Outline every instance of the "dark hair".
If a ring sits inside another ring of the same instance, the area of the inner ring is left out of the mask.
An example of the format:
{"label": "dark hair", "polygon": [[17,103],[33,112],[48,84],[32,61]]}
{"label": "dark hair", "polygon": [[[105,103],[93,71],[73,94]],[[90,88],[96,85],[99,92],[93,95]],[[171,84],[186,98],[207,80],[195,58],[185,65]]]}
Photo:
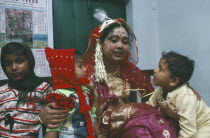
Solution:
{"label": "dark hair", "polygon": [[126,25],[122,23],[121,24],[119,23],[114,23],[108,26],[108,27],[104,29],[102,36],[99,38],[101,43],[104,43],[105,39],[108,35],[110,32],[111,31],[116,27],[122,26],[126,31],[128,33],[129,40],[130,41],[133,39],[129,37],[132,35],[129,35],[130,34],[128,29]]}
{"label": "dark hair", "polygon": [[6,74],[5,69],[5,59],[6,55],[10,54],[14,54],[20,56],[25,56],[27,59],[29,64],[29,68],[30,70],[34,70],[35,64],[35,60],[32,52],[30,48],[27,46],[21,43],[13,42],[7,44],[2,48],[1,53],[1,64],[2,68]]}
{"label": "dark hair", "polygon": [[16,89],[20,91],[16,107],[20,102],[24,102],[28,100],[27,96],[29,92],[32,93],[36,88],[39,85],[44,81],[44,79],[36,76],[34,72],[35,62],[35,60],[32,52],[30,48],[30,47],[27,46],[21,43],[13,42],[12,42],[7,44],[2,48],[1,55],[1,64],[2,68],[6,75],[5,59],[6,55],[11,54],[15,54],[19,56],[25,56],[28,61],[29,68],[29,72],[26,77],[21,80],[15,81],[14,81],[10,79],[8,81],[8,85],[12,88]]}
{"label": "dark hair", "polygon": [[81,52],[79,50],[75,50],[74,55],[80,57],[82,57],[83,56]]}
{"label": "dark hair", "polygon": [[162,59],[163,59],[167,60],[164,62],[168,64],[168,68],[171,74],[171,78],[177,77],[179,78],[179,82],[178,86],[183,85],[181,84],[187,83],[190,79],[193,73],[194,69],[194,62],[195,64],[194,60],[190,59],[189,58],[178,53],[173,51],[168,51],[170,52],[163,52],[162,55]]}
{"label": "dark hair", "polygon": [[77,59],[82,59],[82,53],[80,51],[76,50],[75,50],[74,55],[74,59],[75,63],[79,60]]}

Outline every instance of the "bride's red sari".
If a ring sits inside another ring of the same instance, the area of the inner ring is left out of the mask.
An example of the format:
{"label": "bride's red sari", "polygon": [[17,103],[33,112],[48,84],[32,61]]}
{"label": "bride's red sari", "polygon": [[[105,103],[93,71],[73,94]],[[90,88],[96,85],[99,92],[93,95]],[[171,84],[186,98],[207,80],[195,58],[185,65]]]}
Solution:
{"label": "bride's red sari", "polygon": [[[135,36],[133,32],[127,23],[122,19],[116,19],[111,23],[106,25],[103,30],[100,25],[93,30],[89,39],[89,43],[88,48],[84,56],[84,63],[87,68],[92,82],[96,91],[95,95],[99,99],[95,99],[95,104],[98,108],[99,116],[99,121],[101,133],[111,138],[117,137],[130,138],[139,137],[143,138],[150,137],[155,137],[162,138],[166,137],[175,138],[176,134],[171,122],[161,112],[155,108],[149,105],[142,103],[129,103],[123,100],[125,94],[129,95],[130,91],[144,90],[148,93],[155,91],[150,83],[145,79],[147,74],[141,70],[135,65],[138,61],[138,49],[136,40]],[[118,24],[126,29],[129,37],[130,51],[122,61],[119,68],[120,76],[111,76],[107,75],[107,81],[103,80],[104,81],[97,82],[95,76],[95,57],[97,41],[103,34],[104,30],[108,28],[112,24]],[[117,87],[122,87],[122,91],[118,92],[113,88],[113,83],[117,83]]]}

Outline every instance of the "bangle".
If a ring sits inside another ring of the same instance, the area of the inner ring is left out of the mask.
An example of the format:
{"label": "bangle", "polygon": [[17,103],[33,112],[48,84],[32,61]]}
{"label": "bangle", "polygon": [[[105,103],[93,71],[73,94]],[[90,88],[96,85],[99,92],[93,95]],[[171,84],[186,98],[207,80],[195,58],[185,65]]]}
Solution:
{"label": "bangle", "polygon": [[43,124],[43,122],[40,117],[39,115],[38,118],[38,119],[41,124]]}
{"label": "bangle", "polygon": [[100,134],[98,137],[98,138],[102,138],[101,137],[106,135],[106,133],[102,133],[104,134]]}

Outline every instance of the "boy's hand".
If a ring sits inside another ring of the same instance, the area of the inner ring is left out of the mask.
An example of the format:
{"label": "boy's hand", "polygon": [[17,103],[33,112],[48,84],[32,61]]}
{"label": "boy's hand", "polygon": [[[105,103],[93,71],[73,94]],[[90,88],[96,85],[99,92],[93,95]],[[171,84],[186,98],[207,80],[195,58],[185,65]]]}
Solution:
{"label": "boy's hand", "polygon": [[62,121],[64,121],[69,114],[68,115],[68,111],[64,110],[57,109],[55,103],[50,103],[48,104],[44,107],[42,109],[39,115],[42,121],[47,127],[53,129],[51,128],[55,128],[59,126]]}
{"label": "boy's hand", "polygon": [[167,102],[163,102],[159,104],[160,106],[160,111],[169,117],[176,121],[180,120],[179,119],[179,115],[174,112],[169,106]]}

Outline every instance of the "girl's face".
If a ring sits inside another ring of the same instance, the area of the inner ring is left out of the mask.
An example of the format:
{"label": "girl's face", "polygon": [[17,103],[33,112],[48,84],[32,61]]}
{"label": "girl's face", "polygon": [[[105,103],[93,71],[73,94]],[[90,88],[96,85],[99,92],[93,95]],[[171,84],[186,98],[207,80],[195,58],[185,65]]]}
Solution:
{"label": "girl's face", "polygon": [[129,40],[127,31],[122,27],[115,27],[108,35],[105,40],[103,44],[102,42],[103,57],[107,60],[111,62],[118,62],[122,61],[128,52],[129,50]]}
{"label": "girl's face", "polygon": [[153,82],[155,86],[160,86],[164,88],[166,88],[170,87],[171,78],[171,74],[168,68],[168,64],[165,62],[166,60],[162,58],[161,58],[159,62],[159,64],[157,68],[155,69],[154,70],[154,77]]}
{"label": "girl's face", "polygon": [[29,66],[27,58],[25,56],[21,55],[20,56],[15,54],[7,54],[5,57],[5,69],[7,77],[13,81],[16,81],[21,80],[25,78],[29,72]]}
{"label": "girl's face", "polygon": [[88,77],[86,75],[86,69],[83,65],[83,61],[82,58],[78,58],[77,60],[76,58],[75,65],[75,72],[77,81],[78,81],[82,78]]}

